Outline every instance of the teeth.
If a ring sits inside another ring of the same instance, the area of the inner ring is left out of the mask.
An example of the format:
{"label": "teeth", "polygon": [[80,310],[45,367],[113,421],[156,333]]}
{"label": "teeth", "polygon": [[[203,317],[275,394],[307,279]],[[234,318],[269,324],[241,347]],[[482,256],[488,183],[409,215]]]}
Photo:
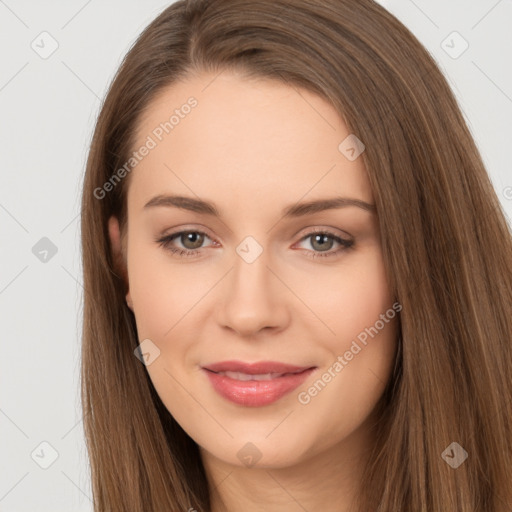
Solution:
{"label": "teeth", "polygon": [[253,380],[258,381],[270,380],[284,375],[285,374],[279,373],[256,374],[254,375],[241,373],[239,372],[226,371],[224,372],[219,372],[218,371],[219,375],[223,375],[236,380],[245,381]]}

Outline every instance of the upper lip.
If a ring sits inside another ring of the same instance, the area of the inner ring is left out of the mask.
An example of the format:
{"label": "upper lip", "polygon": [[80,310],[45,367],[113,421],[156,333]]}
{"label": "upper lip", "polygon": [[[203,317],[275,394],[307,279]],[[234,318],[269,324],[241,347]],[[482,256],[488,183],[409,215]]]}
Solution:
{"label": "upper lip", "polygon": [[242,361],[231,360],[233,361],[225,361],[209,364],[202,368],[218,373],[228,371],[233,372],[237,372],[252,375],[258,375],[272,373],[299,373],[308,369],[312,368],[312,366],[299,366],[287,364],[281,362],[269,361],[263,361],[251,363],[247,363]]}

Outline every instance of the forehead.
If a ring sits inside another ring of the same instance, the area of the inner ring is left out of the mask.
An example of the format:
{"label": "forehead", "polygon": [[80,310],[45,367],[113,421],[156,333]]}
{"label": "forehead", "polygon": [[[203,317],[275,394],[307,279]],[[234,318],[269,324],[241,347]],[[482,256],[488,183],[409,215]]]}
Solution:
{"label": "forehead", "polygon": [[159,92],[141,117],[136,133],[135,151],[145,145],[153,146],[133,169],[128,200],[139,204],[157,194],[175,192],[192,194],[202,197],[223,197],[227,194],[235,195],[245,205],[250,202],[257,206],[258,200],[283,203],[332,195],[349,195],[372,203],[372,194],[362,158],[351,161],[340,151],[339,145],[351,134],[334,108],[323,98],[302,88],[267,79],[250,80],[233,73],[224,72],[218,75],[206,73],[187,78]]}

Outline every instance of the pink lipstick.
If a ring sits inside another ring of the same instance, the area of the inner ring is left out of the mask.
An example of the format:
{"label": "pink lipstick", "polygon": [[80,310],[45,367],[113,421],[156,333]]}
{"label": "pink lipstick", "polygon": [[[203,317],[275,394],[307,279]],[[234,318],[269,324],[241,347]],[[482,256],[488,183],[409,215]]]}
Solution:
{"label": "pink lipstick", "polygon": [[201,368],[208,377],[215,391],[225,398],[236,404],[251,407],[258,407],[267,405],[276,401],[299,386],[312,374],[316,367],[307,366],[303,367],[270,361],[265,361],[253,363],[247,363],[240,361],[226,361],[207,365]]}

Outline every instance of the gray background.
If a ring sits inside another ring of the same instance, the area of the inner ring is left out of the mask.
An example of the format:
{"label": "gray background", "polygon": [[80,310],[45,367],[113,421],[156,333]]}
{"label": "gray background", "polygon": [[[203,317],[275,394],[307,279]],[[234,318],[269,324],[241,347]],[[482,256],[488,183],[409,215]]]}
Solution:
{"label": "gray background", "polygon": [[[143,28],[171,2],[154,0],[144,2],[83,0],[45,2],[0,0],[0,234],[0,293],[2,353],[0,360],[0,418],[1,444],[0,511],[92,511],[91,492],[79,397],[79,366],[82,292],[79,244],[79,196],[88,147],[101,101],[120,61]],[[512,101],[512,58],[512,0],[382,0],[382,4],[406,24],[434,56],[454,89],[508,217],[512,217],[512,174],[510,161]]]}

